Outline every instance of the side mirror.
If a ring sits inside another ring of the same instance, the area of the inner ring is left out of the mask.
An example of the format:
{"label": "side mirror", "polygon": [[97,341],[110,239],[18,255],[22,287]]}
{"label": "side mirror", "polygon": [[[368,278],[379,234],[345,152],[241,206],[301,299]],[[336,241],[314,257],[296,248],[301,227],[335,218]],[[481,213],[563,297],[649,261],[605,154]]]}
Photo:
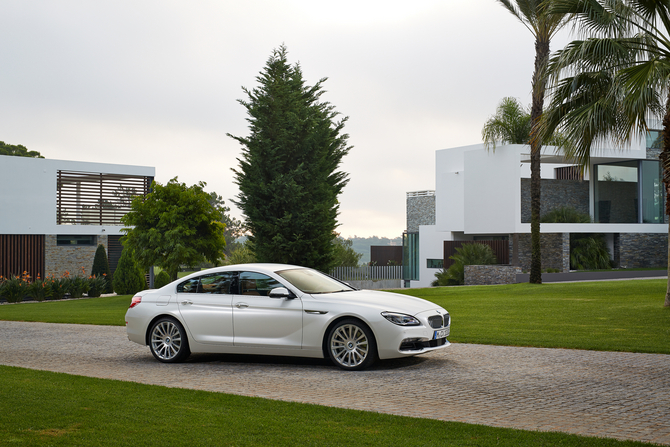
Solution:
{"label": "side mirror", "polygon": [[290,299],[295,297],[289,290],[283,287],[279,287],[272,289],[269,294],[270,298]]}

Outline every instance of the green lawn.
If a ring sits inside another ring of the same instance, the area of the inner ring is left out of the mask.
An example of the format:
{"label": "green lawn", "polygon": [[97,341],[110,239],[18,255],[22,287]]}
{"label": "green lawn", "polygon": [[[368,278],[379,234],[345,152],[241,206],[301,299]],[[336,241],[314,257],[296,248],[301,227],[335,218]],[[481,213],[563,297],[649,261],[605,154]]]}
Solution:
{"label": "green lawn", "polygon": [[117,296],[58,301],[33,302],[14,304],[0,305],[0,320],[83,324],[112,325],[125,326],[124,316],[132,297],[128,295]]}
{"label": "green lawn", "polygon": [[670,308],[664,308],[663,303],[667,284],[666,279],[546,284],[542,285],[522,284],[491,286],[448,287],[419,289],[408,289],[398,292],[423,298],[435,302],[449,311],[453,319],[450,341],[455,342],[506,345],[606,350],[670,354]]}
{"label": "green lawn", "polygon": [[547,433],[497,428],[436,420],[403,417],[313,405],[292,403],[193,390],[177,389],[0,366],[0,445],[11,446],[145,446],[149,445],[190,446],[425,446],[640,446],[649,444],[582,437],[558,433]]}

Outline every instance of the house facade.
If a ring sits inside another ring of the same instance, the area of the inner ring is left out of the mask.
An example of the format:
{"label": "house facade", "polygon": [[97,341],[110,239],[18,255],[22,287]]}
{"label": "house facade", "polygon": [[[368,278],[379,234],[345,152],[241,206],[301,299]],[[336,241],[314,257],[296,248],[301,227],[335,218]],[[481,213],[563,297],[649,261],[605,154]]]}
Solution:
{"label": "house facade", "polygon": [[[404,235],[404,257],[406,286],[415,287],[429,286],[448,258],[445,252],[445,241],[506,241],[510,264],[530,269],[530,148],[526,145],[503,145],[489,151],[481,144],[436,151],[436,190],[407,193],[407,229]],[[569,164],[554,147],[545,147],[542,151],[542,216],[553,209],[569,207],[591,216],[592,223],[542,223],[541,230],[543,267],[565,272],[570,270],[570,238],[576,234],[593,233],[605,235],[612,262],[620,268],[667,266],[668,218],[666,214],[658,145],[658,132],[650,132],[646,139],[627,149],[604,149],[592,154],[590,168],[582,178],[580,171]]]}
{"label": "house facade", "polygon": [[130,209],[130,204],[133,197],[147,194],[155,175],[155,168],[151,167],[6,156],[0,156],[0,254],[0,275],[5,277],[26,272],[32,277],[52,275],[59,278],[67,272],[74,276],[90,275],[97,244],[105,245],[113,273],[122,249],[120,242],[123,226],[120,220]]}

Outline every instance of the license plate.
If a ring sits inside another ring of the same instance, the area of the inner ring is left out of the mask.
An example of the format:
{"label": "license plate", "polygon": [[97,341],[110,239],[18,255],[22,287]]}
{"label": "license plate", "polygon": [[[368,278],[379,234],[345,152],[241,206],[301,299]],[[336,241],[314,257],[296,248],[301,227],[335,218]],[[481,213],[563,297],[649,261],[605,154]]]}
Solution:
{"label": "license plate", "polygon": [[447,329],[436,330],[434,333],[434,338],[432,339],[437,339],[446,338],[450,333],[450,328],[445,328]]}

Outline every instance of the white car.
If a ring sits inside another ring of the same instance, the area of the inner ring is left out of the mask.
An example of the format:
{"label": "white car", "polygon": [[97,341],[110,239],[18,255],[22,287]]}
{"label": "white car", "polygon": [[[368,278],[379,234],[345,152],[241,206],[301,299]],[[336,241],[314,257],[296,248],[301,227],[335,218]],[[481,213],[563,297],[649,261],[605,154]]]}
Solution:
{"label": "white car", "polygon": [[191,352],[272,355],[323,358],[329,357],[338,366],[346,370],[359,370],[370,366],[377,358],[386,359],[416,355],[449,346],[450,316],[446,309],[423,299],[392,293],[357,289],[312,269],[289,265],[269,264],[247,264],[214,268],[194,273],[158,289],[139,292],[133,297],[125,318],[128,336],[131,341],[149,346],[154,357],[162,362],[179,362],[187,358]]}

